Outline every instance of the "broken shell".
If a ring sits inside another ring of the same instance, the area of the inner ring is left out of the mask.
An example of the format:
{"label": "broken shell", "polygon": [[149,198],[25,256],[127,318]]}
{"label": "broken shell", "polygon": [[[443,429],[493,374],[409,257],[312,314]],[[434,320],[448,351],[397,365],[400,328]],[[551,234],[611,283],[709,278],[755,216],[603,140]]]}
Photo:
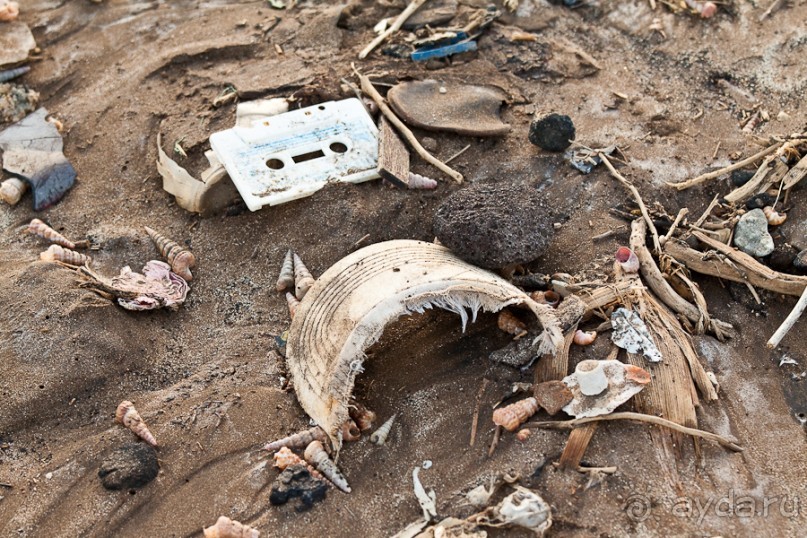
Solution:
{"label": "broken shell", "polygon": [[356,424],[362,432],[371,429],[376,417],[376,413],[368,409],[363,405],[357,402],[353,402],[349,408],[349,416]]}
{"label": "broken shell", "polygon": [[558,306],[561,300],[561,296],[557,292],[550,290],[545,291],[536,291],[531,293],[530,296],[534,301],[540,304],[550,305],[548,306],[554,307]]}
{"label": "broken shell", "polygon": [[504,407],[497,409],[493,412],[493,421],[497,426],[501,426],[511,432],[516,431],[520,425],[536,413],[539,408],[537,401],[533,396]]}
{"label": "broken shell", "polygon": [[70,249],[75,249],[77,245],[39,219],[33,219],[28,226],[27,231],[38,236],[46,239],[51,242]]}
{"label": "broken shell", "polygon": [[350,419],[344,423],[342,429],[342,437],[343,441],[354,442],[361,438],[361,431],[355,422],[351,419]]}
{"label": "broken shell", "polygon": [[787,214],[781,214],[774,210],[774,208],[769,206],[763,207],[763,213],[764,213],[769,225],[775,226],[779,226],[785,222],[787,218]]}
{"label": "broken shell", "polygon": [[318,426],[306,430],[267,444],[262,449],[271,452],[276,451],[284,447],[297,448],[302,448],[308,446],[312,441],[316,440],[325,441],[328,437],[324,430]]}
{"label": "broken shell", "polygon": [[259,538],[261,532],[249,526],[228,518],[224,516],[220,516],[215,525],[203,529],[204,537],[207,538]]}
{"label": "broken shell", "polygon": [[315,281],[313,277],[304,264],[299,256],[295,253],[293,254],[295,287],[295,294],[298,300],[302,301],[302,300]]}
{"label": "broken shell", "polygon": [[283,447],[273,455],[273,465],[282,471],[286,469],[287,467],[295,465],[302,465],[306,467],[314,478],[323,479],[322,474],[315,469],[315,468],[289,449],[288,447]]}
{"label": "broken shell", "polygon": [[335,463],[331,460],[320,441],[313,441],[306,449],[304,455],[305,460],[313,465],[340,490],[350,494],[351,490],[346,479],[339,470]]}
{"label": "broken shell", "polygon": [[600,394],[608,387],[608,380],[606,376],[601,362],[596,360],[584,360],[578,364],[575,371],[580,390],[584,395],[593,396]]}
{"label": "broken shell", "polygon": [[342,446],[339,437],[342,425],[349,417],[348,408],[356,377],[362,369],[366,349],[380,338],[386,325],[402,316],[437,307],[460,314],[464,326],[479,311],[497,312],[510,305],[526,304],[544,328],[535,340],[536,354],[555,353],[564,342],[555,310],[530,299],[526,294],[499,276],[464,262],[446,248],[429,243],[409,240],[395,240],[370,245],[352,253],[331,267],[320,277],[299,306],[290,327],[286,351],[287,364],[299,402],[308,415],[327,432],[336,451]]}
{"label": "broken shell", "polygon": [[293,320],[297,307],[300,303],[294,295],[290,292],[286,292],[286,298],[289,310],[290,316]]}
{"label": "broken shell", "polygon": [[152,446],[157,447],[158,445],[156,439],[149,430],[139,413],[135,408],[133,403],[129,401],[122,401],[116,409],[115,421],[129,429]]}
{"label": "broken shell", "polygon": [[476,524],[494,527],[511,526],[517,526],[529,529],[537,536],[543,536],[552,524],[551,508],[540,496],[528,489],[517,485],[512,486],[517,490],[506,497],[498,504],[470,517],[469,520]]}
{"label": "broken shell", "polygon": [[380,446],[385,444],[392,427],[395,419],[397,415],[395,414],[387,420],[384,424],[370,436],[370,441],[375,444]]}
{"label": "broken shell", "polygon": [[530,429],[526,428],[519,430],[516,435],[516,437],[520,442],[524,442],[530,437],[532,433]]}
{"label": "broken shell", "polygon": [[622,268],[623,272],[628,273],[636,273],[639,271],[640,265],[638,258],[632,250],[626,247],[619,247],[615,255],[616,260]]}
{"label": "broken shell", "polygon": [[28,184],[17,178],[11,178],[0,183],[0,200],[12,206],[17,204],[28,188]]}
{"label": "broken shell", "polygon": [[92,258],[90,257],[63,247],[57,244],[53,244],[45,251],[40,254],[40,259],[49,262],[59,262],[75,266],[81,266],[92,263]]}
{"label": "broken shell", "polygon": [[498,320],[498,328],[503,331],[517,338],[521,338],[527,334],[526,324],[524,323],[508,310],[503,310],[499,313]]}
{"label": "broken shell", "polygon": [[587,331],[577,330],[573,337],[573,341],[576,345],[585,346],[591,345],[596,339],[597,333],[596,331]]}
{"label": "broken shell", "polygon": [[[608,414],[642,390],[646,384],[650,382],[650,374],[641,368],[632,365],[628,365],[616,360],[604,360],[602,361],[583,361],[579,363],[574,373],[562,379],[574,396],[571,402],[563,407],[563,411],[572,416],[579,418],[591,417]],[[602,385],[604,379],[606,385],[605,389],[599,389]]]}
{"label": "broken shell", "polygon": [[144,228],[161,254],[170,264],[172,272],[180,276],[187,281],[191,281],[193,277],[190,269],[196,265],[195,257],[193,253],[163,235],[148,227]]}
{"label": "broken shell", "polygon": [[280,292],[290,288],[294,288],[295,284],[293,253],[291,249],[289,249],[285,256],[276,285],[276,290]]}

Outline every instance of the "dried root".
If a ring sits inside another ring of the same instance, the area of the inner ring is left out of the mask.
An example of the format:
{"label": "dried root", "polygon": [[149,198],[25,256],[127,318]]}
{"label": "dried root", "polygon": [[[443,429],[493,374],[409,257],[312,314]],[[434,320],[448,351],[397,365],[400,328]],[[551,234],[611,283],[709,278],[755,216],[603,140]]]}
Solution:
{"label": "dried root", "polygon": [[495,410],[493,414],[493,421],[497,426],[501,426],[511,432],[515,431],[534,414],[538,411],[539,406],[537,401],[533,396],[504,407]]}
{"label": "dried root", "polygon": [[203,529],[204,538],[260,538],[260,532],[249,526],[228,518],[224,516],[220,516],[215,525]]}
{"label": "dried root", "polygon": [[346,479],[339,470],[335,463],[331,460],[323,445],[320,441],[313,441],[306,449],[304,455],[305,460],[313,465],[340,490],[347,493],[351,493],[351,489]]}
{"label": "dried root", "polygon": [[146,231],[163,257],[167,260],[171,267],[172,271],[187,281],[191,281],[193,277],[190,269],[194,267],[197,262],[193,253],[163,235],[148,227],[144,227]]}
{"label": "dried root", "polygon": [[122,401],[116,409],[115,421],[129,429],[152,446],[157,447],[157,441],[148,428],[132,402],[128,401]]}

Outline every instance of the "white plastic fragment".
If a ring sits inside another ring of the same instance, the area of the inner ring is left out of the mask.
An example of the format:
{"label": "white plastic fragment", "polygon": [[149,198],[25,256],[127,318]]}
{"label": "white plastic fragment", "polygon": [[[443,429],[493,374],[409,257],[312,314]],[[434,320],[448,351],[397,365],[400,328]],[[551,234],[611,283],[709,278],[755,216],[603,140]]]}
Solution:
{"label": "white plastic fragment", "polygon": [[289,107],[289,101],[285,98],[275,98],[241,102],[236,106],[236,127],[247,127],[268,126],[272,123],[271,117],[288,111]]}
{"label": "white plastic fragment", "polygon": [[430,521],[434,519],[437,515],[436,504],[436,496],[433,490],[429,490],[428,494],[419,479],[418,475],[420,471],[420,467],[415,467],[412,472],[414,491],[416,497],[423,511],[423,516],[425,520]]}
{"label": "white plastic fragment", "polygon": [[613,343],[631,353],[644,355],[646,359],[652,362],[662,362],[662,357],[644,322],[635,311],[621,307],[614,311],[612,315],[611,320],[613,331],[611,336]]}

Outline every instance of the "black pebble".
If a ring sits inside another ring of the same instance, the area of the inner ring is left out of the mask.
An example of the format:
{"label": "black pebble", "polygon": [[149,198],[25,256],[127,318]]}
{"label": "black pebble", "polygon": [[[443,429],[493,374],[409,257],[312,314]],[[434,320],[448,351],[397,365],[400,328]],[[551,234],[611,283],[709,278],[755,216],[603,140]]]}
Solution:
{"label": "black pebble", "polygon": [[807,248],[798,253],[795,257],[792,263],[794,267],[802,271],[807,271]]}
{"label": "black pebble", "polygon": [[552,113],[536,119],[531,123],[529,133],[529,141],[545,150],[559,152],[563,151],[569,147],[575,138],[575,128],[573,122],[569,116]]}
{"label": "black pebble", "polygon": [[733,185],[737,187],[740,187],[744,185],[755,175],[755,171],[745,170],[736,170],[731,173],[730,179]]}
{"label": "black pebble", "polygon": [[151,446],[144,443],[128,443],[112,451],[101,464],[98,474],[103,486],[110,490],[135,489],[144,486],[158,476],[159,468],[156,452]]}
{"label": "black pebble", "polygon": [[775,248],[769,259],[769,266],[776,271],[785,272],[789,272],[793,264],[798,253],[797,248],[785,243],[779,243]]}
{"label": "black pebble", "polygon": [[759,208],[763,208],[767,206],[773,206],[776,199],[776,197],[766,193],[763,193],[755,195],[746,202],[746,208],[750,210]]}
{"label": "black pebble", "polygon": [[309,509],[317,502],[325,498],[328,486],[323,480],[313,477],[305,465],[298,464],[287,467],[277,478],[272,487],[269,500],[272,505],[282,505],[295,498],[299,497],[300,501],[295,510],[304,511]]}

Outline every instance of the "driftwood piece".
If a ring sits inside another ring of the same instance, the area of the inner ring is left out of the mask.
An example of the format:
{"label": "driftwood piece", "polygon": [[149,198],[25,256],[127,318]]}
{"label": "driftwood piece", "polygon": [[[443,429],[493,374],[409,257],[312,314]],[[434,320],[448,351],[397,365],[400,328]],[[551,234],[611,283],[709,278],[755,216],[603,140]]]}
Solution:
{"label": "driftwood piece", "polygon": [[796,165],[792,167],[782,179],[783,190],[790,189],[802,180],[807,174],[807,155],[804,155]]}
{"label": "driftwood piece", "polygon": [[673,187],[678,190],[682,190],[721,176],[749,165],[777,150],[783,143],[778,142],[753,155],[732,165],[710,172],[689,180],[678,183],[672,183],[666,182],[666,184]]}
{"label": "driftwood piece", "polygon": [[774,349],[780,342],[802,315],[807,306],[807,287],[805,289],[793,310],[790,313],[785,320],[772,336],[767,343],[767,347],[770,349]]}
{"label": "driftwood piece", "polygon": [[398,31],[410,16],[428,0],[412,0],[409,5],[405,8],[389,27],[389,28],[372,40],[359,54],[359,59],[364,59],[381,43],[394,33]]}
{"label": "driftwood piece", "polygon": [[404,144],[385,116],[381,116],[380,120],[379,129],[378,172],[381,177],[401,187],[408,187],[409,181],[409,153]]}
{"label": "driftwood piece", "polygon": [[[767,157],[755,174],[746,184],[736,189],[724,197],[727,202],[735,203],[743,201],[757,193],[764,192],[774,184],[782,180],[788,171],[788,166],[776,157],[776,155],[772,155]],[[775,161],[771,167],[771,161]]]}

